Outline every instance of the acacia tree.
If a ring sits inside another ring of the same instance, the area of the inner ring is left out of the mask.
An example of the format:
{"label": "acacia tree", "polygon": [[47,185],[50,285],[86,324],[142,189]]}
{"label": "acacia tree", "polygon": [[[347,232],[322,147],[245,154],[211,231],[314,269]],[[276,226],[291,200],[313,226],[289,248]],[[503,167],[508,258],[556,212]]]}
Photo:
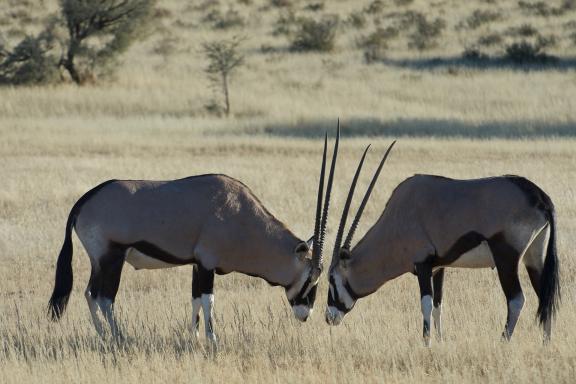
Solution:
{"label": "acacia tree", "polygon": [[237,37],[227,40],[221,40],[202,44],[203,51],[208,59],[209,63],[205,70],[214,86],[221,87],[224,100],[224,114],[229,117],[230,109],[229,81],[234,71],[244,63],[244,56],[238,52],[238,47],[244,39]]}
{"label": "acacia tree", "polygon": [[[80,55],[92,65],[105,61],[126,50],[135,39],[151,15],[155,0],[60,0],[61,9],[68,34],[68,40],[65,44],[65,52],[60,63],[68,72],[73,81],[79,84],[83,79],[77,68],[76,60]],[[92,46],[85,43],[92,37],[101,37],[100,43]]]}

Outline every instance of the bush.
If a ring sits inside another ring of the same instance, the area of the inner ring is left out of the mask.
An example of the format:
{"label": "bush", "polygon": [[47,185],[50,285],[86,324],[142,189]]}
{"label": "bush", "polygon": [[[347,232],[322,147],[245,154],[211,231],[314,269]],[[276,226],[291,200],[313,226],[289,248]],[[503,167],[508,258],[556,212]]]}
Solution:
{"label": "bush", "polygon": [[464,25],[470,29],[476,29],[482,25],[495,21],[499,20],[501,17],[500,13],[495,11],[485,10],[476,9],[465,21]]}
{"label": "bush", "polygon": [[333,50],[335,46],[337,28],[339,23],[338,18],[334,17],[330,17],[317,21],[313,19],[307,18],[299,20],[299,27],[297,30],[291,43],[291,50],[296,51],[313,51],[328,52]]}
{"label": "bush", "polygon": [[409,35],[409,39],[408,48],[415,48],[419,50],[425,50],[434,47],[437,39],[445,28],[446,24],[444,20],[440,18],[438,18],[433,21],[428,21],[424,15],[417,13],[411,13],[411,17],[413,17],[412,22],[415,27],[415,31]]}
{"label": "bush", "polygon": [[478,40],[478,44],[484,46],[493,46],[501,44],[503,40],[501,35],[500,35],[496,33],[492,33],[487,35],[481,36]]}
{"label": "bush", "polygon": [[347,23],[348,24],[355,28],[360,29],[365,27],[367,23],[367,20],[365,15],[361,12],[352,12],[348,17],[346,21]]}
{"label": "bush", "polygon": [[382,28],[378,27],[375,31],[359,40],[357,44],[360,48],[364,48],[364,57],[367,63],[371,63],[380,59],[383,58],[385,52],[388,47],[388,41],[398,36],[399,30],[393,27]]}
{"label": "bush", "polygon": [[541,46],[525,41],[509,44],[505,50],[505,59],[515,64],[544,64],[556,62],[558,59],[543,52]]}
{"label": "bush", "polygon": [[469,61],[484,61],[489,59],[488,55],[480,51],[478,48],[474,47],[469,47],[467,48],[466,48],[462,55],[462,58]]}
{"label": "bush", "polygon": [[56,81],[59,77],[58,64],[55,58],[47,53],[53,48],[54,40],[53,36],[47,33],[43,33],[36,37],[26,36],[11,52],[5,51],[0,57],[4,56],[4,60],[0,63],[0,84],[21,85],[35,85],[51,83]]}

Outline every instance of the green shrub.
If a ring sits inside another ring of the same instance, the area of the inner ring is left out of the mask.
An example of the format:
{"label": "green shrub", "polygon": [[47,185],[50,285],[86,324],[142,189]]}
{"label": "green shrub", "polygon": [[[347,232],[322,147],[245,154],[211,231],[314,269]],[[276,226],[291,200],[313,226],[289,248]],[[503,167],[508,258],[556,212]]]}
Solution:
{"label": "green shrub", "polygon": [[336,34],[339,22],[338,18],[334,17],[329,17],[318,21],[310,18],[304,18],[299,20],[299,27],[297,30],[291,43],[291,50],[296,51],[313,51],[328,52],[333,50],[335,46]]}

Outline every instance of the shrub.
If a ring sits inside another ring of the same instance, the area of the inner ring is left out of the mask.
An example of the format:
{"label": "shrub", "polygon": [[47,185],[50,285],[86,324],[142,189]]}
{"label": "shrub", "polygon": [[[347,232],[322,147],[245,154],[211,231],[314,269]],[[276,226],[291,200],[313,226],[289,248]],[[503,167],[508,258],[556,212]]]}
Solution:
{"label": "shrub", "polygon": [[335,46],[336,35],[338,24],[338,18],[334,17],[329,17],[318,21],[308,18],[306,18],[299,20],[299,27],[297,30],[291,43],[291,50],[296,51],[316,51],[325,52],[332,51]]}
{"label": "shrub", "polygon": [[297,28],[298,20],[293,10],[288,10],[281,13],[275,24],[275,27],[272,33],[275,36],[282,35],[291,36],[295,33]]}
{"label": "shrub", "polygon": [[505,48],[505,59],[515,64],[542,64],[551,63],[557,61],[557,58],[549,55],[542,51],[542,46],[525,41],[512,43]]}
{"label": "shrub", "polygon": [[323,2],[314,2],[316,3],[311,3],[305,6],[304,9],[309,11],[316,12],[320,11],[324,9],[325,5]]}
{"label": "shrub", "polygon": [[502,43],[503,40],[501,35],[500,35],[496,33],[492,33],[487,35],[481,36],[478,40],[478,44],[484,46],[494,46]]}
{"label": "shrub", "polygon": [[364,57],[367,63],[371,63],[380,59],[383,57],[385,52],[388,47],[388,41],[398,36],[399,30],[393,27],[382,28],[378,27],[375,31],[359,40],[357,44],[360,48],[364,48]]}
{"label": "shrub", "polygon": [[347,20],[347,24],[351,25],[352,27],[360,29],[360,28],[364,28],[366,26],[367,22],[366,16],[361,12],[353,12],[348,16]]}
{"label": "shrub", "polygon": [[419,17],[415,17],[415,30],[409,37],[408,47],[423,50],[431,48],[436,45],[436,39],[440,36],[446,25],[445,21],[439,17],[433,21],[428,21],[426,17],[420,14],[415,14]]}
{"label": "shrub", "polygon": [[486,54],[480,51],[478,48],[474,47],[469,47],[464,50],[464,51],[462,55],[462,58],[469,61],[481,61],[488,60],[489,56]]}
{"label": "shrub", "polygon": [[245,25],[245,19],[241,16],[239,12],[231,8],[226,13],[222,14],[218,14],[213,24],[213,28],[218,29],[228,29],[232,28],[241,27]]}
{"label": "shrub", "polygon": [[55,82],[59,78],[58,64],[55,58],[47,53],[53,48],[54,38],[48,33],[42,33],[36,37],[26,36],[11,52],[0,48],[1,53],[0,58],[5,57],[0,64],[0,84],[21,85],[35,85]]}
{"label": "shrub", "polygon": [[375,14],[381,13],[384,9],[384,5],[383,1],[379,0],[374,0],[364,9],[364,13]]}
{"label": "shrub", "polygon": [[465,21],[465,26],[470,29],[476,29],[482,25],[495,21],[499,20],[501,17],[500,13],[495,11],[485,10],[476,9]]}
{"label": "shrub", "polygon": [[538,35],[538,31],[536,28],[529,24],[524,24],[518,27],[512,27],[508,29],[507,33],[512,36],[529,37]]}

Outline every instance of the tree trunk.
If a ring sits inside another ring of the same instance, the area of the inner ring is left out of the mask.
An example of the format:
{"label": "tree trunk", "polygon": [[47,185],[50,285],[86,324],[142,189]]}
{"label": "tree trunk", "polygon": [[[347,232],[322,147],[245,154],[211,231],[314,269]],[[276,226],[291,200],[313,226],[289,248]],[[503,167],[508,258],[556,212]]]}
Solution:
{"label": "tree trunk", "polygon": [[81,85],[81,79],[79,74],[74,64],[74,60],[75,54],[79,46],[79,42],[75,39],[71,39],[69,43],[66,60],[64,62],[63,66],[69,73],[72,79],[76,84]]}
{"label": "tree trunk", "polygon": [[228,118],[230,111],[229,91],[228,89],[228,78],[226,73],[222,73],[222,80],[223,90],[225,101],[225,114]]}

